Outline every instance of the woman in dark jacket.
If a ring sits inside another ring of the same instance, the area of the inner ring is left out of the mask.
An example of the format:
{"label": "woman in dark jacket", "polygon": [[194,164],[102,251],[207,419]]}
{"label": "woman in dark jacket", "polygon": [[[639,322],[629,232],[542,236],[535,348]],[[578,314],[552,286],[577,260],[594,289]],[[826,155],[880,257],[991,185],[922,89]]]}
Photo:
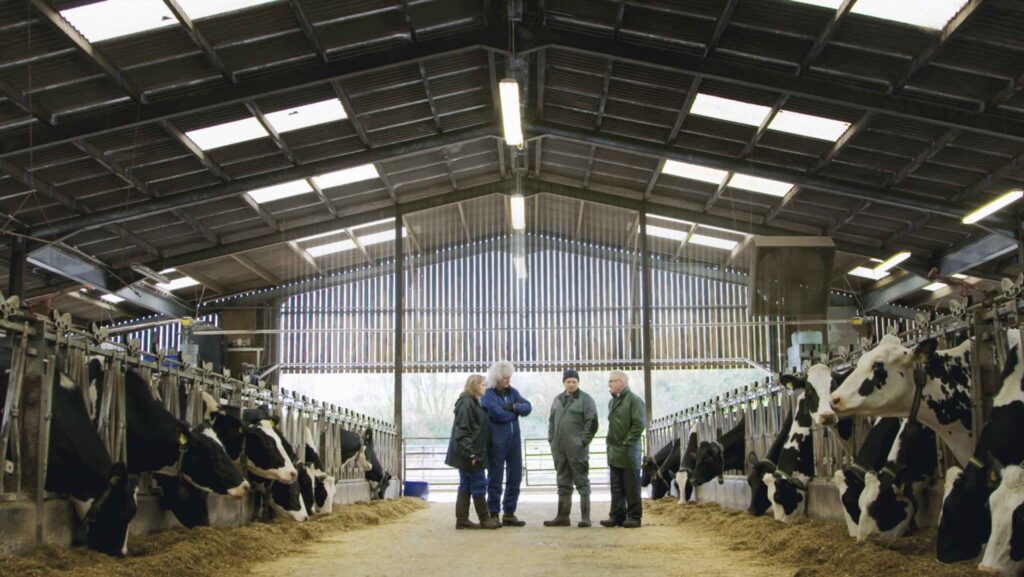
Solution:
{"label": "woman in dark jacket", "polygon": [[[456,503],[456,529],[475,529],[480,528],[493,529],[501,527],[499,520],[490,518],[486,504],[486,495],[487,483],[485,472],[489,434],[487,413],[481,406],[479,400],[485,392],[485,378],[480,375],[471,375],[467,381],[463,392],[455,403],[453,425],[445,463],[459,470],[460,483]],[[469,522],[469,506],[471,496],[481,524]]]}

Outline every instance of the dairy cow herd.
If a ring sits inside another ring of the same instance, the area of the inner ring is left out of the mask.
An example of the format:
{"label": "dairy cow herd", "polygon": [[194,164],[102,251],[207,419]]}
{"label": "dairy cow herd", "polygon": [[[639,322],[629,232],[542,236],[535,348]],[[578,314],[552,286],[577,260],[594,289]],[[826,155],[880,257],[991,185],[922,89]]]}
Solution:
{"label": "dairy cow herd", "polygon": [[939,350],[933,338],[908,349],[895,336],[887,336],[860,357],[853,369],[839,375],[820,363],[809,368],[804,376],[784,375],[780,381],[795,393],[795,406],[764,456],[744,455],[746,423],[742,420],[731,430],[718,433],[713,440],[699,440],[695,429],[689,433],[685,447],[679,439],[665,445],[652,457],[644,457],[642,483],[651,485],[653,498],[662,498],[675,489],[682,504],[692,499],[694,488],[719,477],[726,471],[747,468],[750,493],[749,513],[758,517],[771,509],[775,519],[785,522],[806,511],[808,484],[815,472],[811,429],[814,424],[831,428],[850,450],[854,416],[870,417],[871,428],[850,464],[834,474],[849,534],[860,542],[872,536],[893,539],[929,525],[928,498],[937,470],[936,438],[941,439],[960,464],[946,471],[935,557],[944,564],[980,559],[979,568],[1009,576],[1024,576],[1024,363],[1020,330],[1007,331],[1008,350],[999,392],[992,401],[992,409],[976,440],[973,435],[973,389],[970,340],[953,349]]}
{"label": "dairy cow herd", "polygon": [[[210,524],[207,495],[218,494],[240,499],[250,491],[256,491],[259,516],[276,514],[297,521],[332,512],[336,479],[325,472],[316,440],[307,427],[297,449],[281,431],[277,418],[266,405],[244,410],[224,404],[203,392],[204,415],[202,421],[194,426],[173,416],[155,396],[152,388],[138,372],[128,368],[124,379],[126,460],[114,462],[98,431],[98,410],[87,405],[87,398],[98,404],[104,375],[100,359],[90,360],[88,390],[59,371],[54,371],[52,386],[52,416],[45,483],[46,490],[67,495],[84,529],[88,547],[111,555],[126,556],[129,525],[137,513],[140,474],[149,472],[160,489],[160,507],[171,512],[186,528]],[[343,430],[335,442],[341,449],[343,463],[356,462],[356,469],[363,471],[376,498],[382,498],[391,479],[374,454],[372,434],[368,428],[364,434]],[[0,390],[7,391],[7,381],[4,373]]]}

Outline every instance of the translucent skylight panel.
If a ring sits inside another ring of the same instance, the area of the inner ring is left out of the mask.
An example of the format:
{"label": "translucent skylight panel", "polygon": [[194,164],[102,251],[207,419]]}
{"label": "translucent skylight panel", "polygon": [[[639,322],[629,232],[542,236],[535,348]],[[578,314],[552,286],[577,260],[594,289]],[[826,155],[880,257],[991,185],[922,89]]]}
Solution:
{"label": "translucent skylight panel", "polygon": [[176,18],[161,0],[106,0],[61,11],[61,16],[76,29],[91,43],[179,24]]}
{"label": "translucent skylight panel", "polygon": [[795,2],[813,5],[827,8],[836,9],[842,4],[842,0],[791,0]]}
{"label": "translucent skylight panel", "polygon": [[265,114],[268,121],[277,133],[284,133],[295,130],[347,118],[344,108],[337,98]]}
{"label": "translucent skylight panel", "polygon": [[355,242],[350,239],[345,239],[340,241],[329,243],[322,245],[306,248],[307,252],[313,257],[317,257],[350,250],[356,248]]}
{"label": "translucent skylight panel", "polygon": [[791,190],[794,185],[790,183],[738,173],[735,173],[729,182],[729,186],[735,188],[780,197],[784,196]]}
{"label": "translucent skylight panel", "polygon": [[248,194],[256,203],[261,204],[299,195],[314,191],[307,180],[303,179],[249,191]]}
{"label": "translucent skylight panel", "polygon": [[167,283],[157,283],[157,286],[161,289],[168,292],[201,284],[198,281],[189,276],[185,276],[180,278],[172,280]]}
{"label": "translucent skylight panel", "polygon": [[768,127],[770,129],[808,137],[835,142],[849,129],[850,123],[826,118],[789,111],[781,110],[774,117]]}
{"label": "translucent skylight panel", "polygon": [[189,17],[195,20],[206,17],[236,11],[279,0],[178,0],[179,4]]}
{"label": "translucent skylight panel", "polygon": [[118,304],[124,301],[125,299],[119,296],[112,294],[104,294],[100,296],[101,300],[114,304]]}
{"label": "translucent skylight panel", "polygon": [[885,271],[876,271],[875,269],[859,266],[849,271],[848,274],[872,280],[878,280],[889,275],[889,273]]}
{"label": "translucent skylight panel", "polygon": [[933,282],[933,283],[926,285],[923,289],[930,292],[935,292],[942,289],[947,287],[948,285],[942,282]]}
{"label": "translucent skylight panel", "polygon": [[685,178],[719,185],[727,175],[727,171],[710,168],[672,160],[667,160],[662,171],[663,173]]}
{"label": "translucent skylight panel", "polygon": [[693,234],[689,241],[690,243],[719,249],[732,250],[738,245],[737,241],[708,236],[697,233],[698,234]]}
{"label": "translucent skylight panel", "polygon": [[695,99],[689,114],[714,118],[731,122],[755,126],[760,126],[767,117],[771,110],[769,106],[762,106],[700,93]]}
{"label": "translucent skylight panel", "polygon": [[202,150],[210,150],[238,143],[269,136],[265,129],[256,118],[246,118],[244,119],[186,132],[186,136]]}
{"label": "translucent skylight panel", "polygon": [[376,167],[372,164],[364,165],[332,172],[317,176],[313,178],[316,185],[322,189],[330,188],[379,177]]}
{"label": "translucent skylight panel", "polygon": [[968,0],[857,0],[850,11],[857,14],[895,21],[940,31],[963,7]]}
{"label": "translucent skylight panel", "polygon": [[[359,241],[364,247],[394,240],[394,231],[391,230],[370,234],[358,237]],[[406,231],[403,226],[402,233],[402,237],[406,238]]]}
{"label": "translucent skylight panel", "polygon": [[688,236],[688,231],[676,230],[647,224],[646,231],[648,235],[682,242],[686,240]]}

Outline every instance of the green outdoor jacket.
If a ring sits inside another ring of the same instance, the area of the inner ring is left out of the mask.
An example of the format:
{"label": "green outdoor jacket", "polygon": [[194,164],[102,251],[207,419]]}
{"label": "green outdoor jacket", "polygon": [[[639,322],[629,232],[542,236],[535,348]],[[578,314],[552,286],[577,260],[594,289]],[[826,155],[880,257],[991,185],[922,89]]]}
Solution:
{"label": "green outdoor jacket", "polygon": [[643,400],[626,387],[617,397],[613,397],[609,404],[609,423],[607,437],[608,466],[624,468],[639,468],[641,464],[641,437],[646,427],[645,406]]}
{"label": "green outdoor jacket", "polygon": [[[579,389],[574,396],[569,396],[564,392],[556,396],[552,404],[549,420],[548,439],[553,456],[566,458],[570,460],[589,461],[589,445],[597,431],[599,425],[596,404],[591,396]],[[566,405],[562,402],[567,396],[571,399]]]}

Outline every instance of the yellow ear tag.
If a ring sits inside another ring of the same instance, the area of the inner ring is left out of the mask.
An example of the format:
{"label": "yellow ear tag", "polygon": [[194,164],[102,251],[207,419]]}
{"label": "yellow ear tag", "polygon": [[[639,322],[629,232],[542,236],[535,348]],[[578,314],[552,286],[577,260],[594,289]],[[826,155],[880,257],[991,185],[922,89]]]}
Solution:
{"label": "yellow ear tag", "polygon": [[182,445],[186,445],[188,441],[187,437],[184,433],[180,433],[179,436],[179,444]]}

